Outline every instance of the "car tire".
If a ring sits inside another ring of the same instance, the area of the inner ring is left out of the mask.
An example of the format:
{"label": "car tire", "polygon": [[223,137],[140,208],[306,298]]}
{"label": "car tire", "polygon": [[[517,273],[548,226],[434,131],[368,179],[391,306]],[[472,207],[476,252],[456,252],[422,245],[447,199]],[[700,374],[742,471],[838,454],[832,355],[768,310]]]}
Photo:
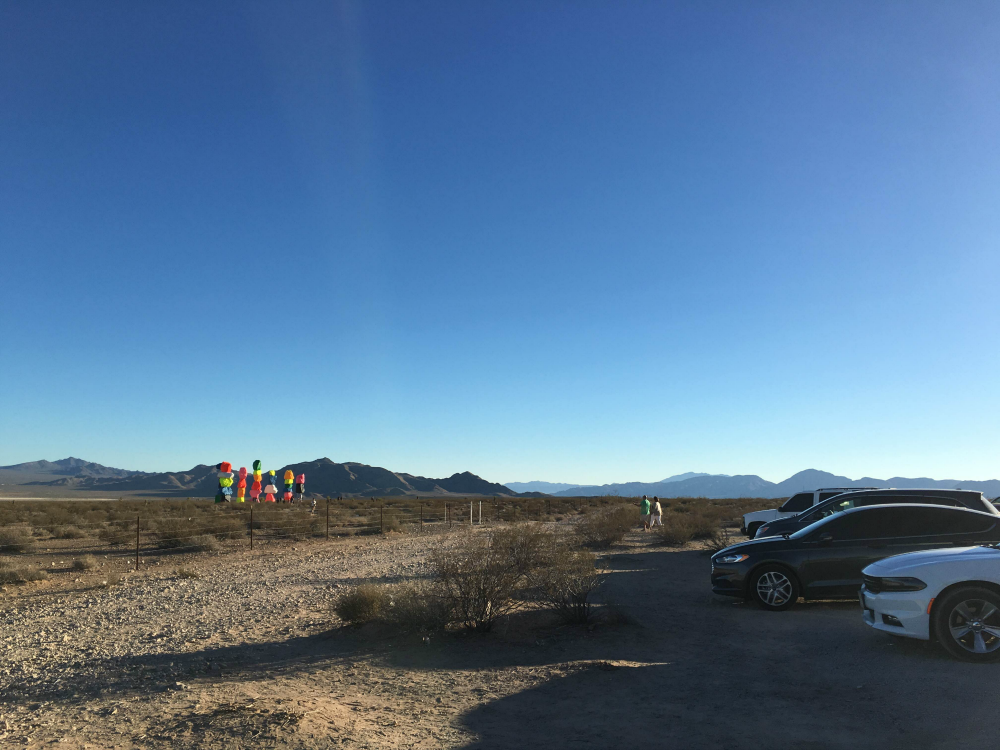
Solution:
{"label": "car tire", "polygon": [[799,596],[799,585],[794,575],[788,569],[778,565],[765,565],[754,572],[751,578],[749,589],[750,598],[761,608],[771,611],[783,611],[793,607]]}
{"label": "car tire", "polygon": [[933,630],[941,646],[952,656],[959,659],[976,662],[991,662],[1000,659],[1000,595],[993,590],[977,586],[965,586],[952,591],[934,605],[932,618]]}
{"label": "car tire", "polygon": [[752,540],[755,536],[757,531],[763,523],[752,523],[747,527],[746,534]]}

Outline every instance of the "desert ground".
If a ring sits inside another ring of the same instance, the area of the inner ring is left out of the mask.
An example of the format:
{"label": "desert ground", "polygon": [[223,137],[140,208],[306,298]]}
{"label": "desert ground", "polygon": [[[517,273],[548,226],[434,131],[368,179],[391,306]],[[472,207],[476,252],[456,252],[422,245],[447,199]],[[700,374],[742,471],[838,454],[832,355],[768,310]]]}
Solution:
{"label": "desert ground", "polygon": [[341,627],[330,607],[337,595],[361,580],[401,580],[425,574],[428,551],[456,537],[438,533],[359,537],[159,560],[111,585],[100,569],[4,589],[0,594],[3,658],[0,674],[0,746],[7,748],[553,748],[716,747],[739,748],[983,748],[996,744],[995,687],[1000,668],[953,662],[933,645],[894,639],[864,627],[856,603],[805,603],[786,613],[769,613],[710,593],[708,557],[695,544],[672,549],[637,531],[599,558],[610,574],[599,598],[616,613],[592,626],[563,626],[532,613],[509,616],[491,633],[388,636],[372,630]]}

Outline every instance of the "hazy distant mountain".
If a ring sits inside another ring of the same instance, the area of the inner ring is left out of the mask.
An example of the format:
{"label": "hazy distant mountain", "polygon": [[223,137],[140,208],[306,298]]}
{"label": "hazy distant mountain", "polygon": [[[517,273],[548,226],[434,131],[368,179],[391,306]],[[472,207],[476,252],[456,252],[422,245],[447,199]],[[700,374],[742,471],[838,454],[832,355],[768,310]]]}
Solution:
{"label": "hazy distant mountain", "polygon": [[44,460],[0,467],[0,484],[25,484],[31,482],[46,482],[58,477],[89,479],[99,478],[120,479],[139,473],[132,471],[113,468],[71,457],[52,462]]}
{"label": "hazy distant mountain", "polygon": [[796,492],[814,490],[823,487],[928,488],[951,489],[959,488],[979,491],[991,498],[1000,496],[1000,480],[973,481],[969,480],[935,480],[927,478],[912,479],[899,477],[884,480],[867,477],[856,480],[809,468],[777,484],[755,475],[702,475],[683,480],[654,483],[625,483],[580,487],[554,493],[563,496],[619,495],[627,498],[642,495],[665,497],[699,497],[716,498],[739,497],[760,497],[775,498],[788,497]]}
{"label": "hazy distant mountain", "polygon": [[[469,472],[458,473],[444,479],[431,479],[352,462],[338,464],[327,457],[313,461],[276,468],[277,482],[281,488],[285,469],[291,469],[295,475],[305,472],[307,493],[322,495],[389,496],[400,495],[515,495],[505,486],[487,481]],[[65,476],[53,479],[52,473],[41,480],[22,481],[17,484],[66,488],[70,490],[102,491],[112,495],[132,493],[155,494],[171,496],[212,497],[217,491],[216,466],[198,465],[187,471],[156,473],[128,472],[125,477]],[[36,476],[25,472],[22,477]]]}
{"label": "hazy distant mountain", "polygon": [[[687,479],[710,476],[708,473],[686,472],[685,473],[674,475],[665,479],[660,481],[659,483],[667,483],[686,480]],[[718,476],[730,476],[728,475],[715,475]]]}
{"label": "hazy distant mountain", "polygon": [[527,482],[508,482],[504,485],[517,493],[530,492],[539,492],[551,494],[580,486],[580,485],[564,483],[555,483],[543,481],[531,481]]}

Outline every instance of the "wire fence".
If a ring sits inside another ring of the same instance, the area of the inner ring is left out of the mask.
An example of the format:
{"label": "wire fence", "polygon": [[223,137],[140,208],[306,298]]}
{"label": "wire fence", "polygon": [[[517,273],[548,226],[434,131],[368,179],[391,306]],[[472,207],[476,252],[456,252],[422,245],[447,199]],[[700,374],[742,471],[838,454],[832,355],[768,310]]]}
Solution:
{"label": "wire fence", "polygon": [[[464,528],[505,522],[552,520],[553,499],[510,500],[485,498],[451,502],[367,503],[360,507],[345,507],[341,498],[324,498],[313,507],[303,503],[178,503],[167,500],[149,501],[123,501],[122,506],[66,503],[64,508],[51,503],[11,503],[0,517],[0,560],[10,557],[33,558],[49,567],[48,558],[61,560],[98,555],[126,561],[138,570],[145,559],[240,549],[253,549],[308,540],[318,540],[398,532],[415,533]],[[556,501],[556,512],[580,510],[563,501]]]}

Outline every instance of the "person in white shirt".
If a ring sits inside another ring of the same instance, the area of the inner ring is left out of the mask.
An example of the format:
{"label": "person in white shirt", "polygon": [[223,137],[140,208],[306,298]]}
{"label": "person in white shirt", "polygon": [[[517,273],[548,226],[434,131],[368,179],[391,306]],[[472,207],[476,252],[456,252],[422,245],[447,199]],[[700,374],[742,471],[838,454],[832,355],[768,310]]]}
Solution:
{"label": "person in white shirt", "polygon": [[662,526],[662,509],[658,497],[654,497],[651,512],[651,526]]}

